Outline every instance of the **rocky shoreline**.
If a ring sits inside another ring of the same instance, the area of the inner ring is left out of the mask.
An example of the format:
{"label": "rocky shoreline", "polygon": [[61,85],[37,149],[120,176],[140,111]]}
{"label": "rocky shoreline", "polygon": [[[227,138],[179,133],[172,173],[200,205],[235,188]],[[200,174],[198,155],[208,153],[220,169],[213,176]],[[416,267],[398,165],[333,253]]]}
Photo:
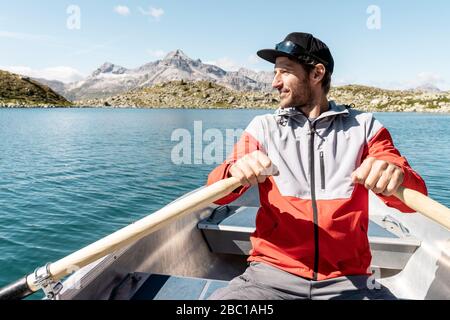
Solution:
{"label": "rocky shoreline", "polygon": [[78,106],[68,105],[52,105],[43,103],[41,104],[31,104],[20,102],[19,103],[15,102],[4,102],[0,101],[0,108],[47,108],[51,109],[58,108],[71,108],[76,107]]}
{"label": "rocky shoreline", "polygon": [[[276,109],[279,103],[278,92],[241,91],[233,90],[212,82],[205,81],[187,82],[182,80],[162,83],[150,87],[132,90],[125,93],[105,98],[83,100],[63,105],[51,103],[37,103],[33,101],[6,101],[0,97],[0,108],[78,108],[82,107],[91,108],[183,108],[210,109]],[[332,88],[328,98],[342,104],[350,104],[355,109],[372,112],[417,112],[450,113],[450,92],[395,91],[357,85],[349,85]]]}

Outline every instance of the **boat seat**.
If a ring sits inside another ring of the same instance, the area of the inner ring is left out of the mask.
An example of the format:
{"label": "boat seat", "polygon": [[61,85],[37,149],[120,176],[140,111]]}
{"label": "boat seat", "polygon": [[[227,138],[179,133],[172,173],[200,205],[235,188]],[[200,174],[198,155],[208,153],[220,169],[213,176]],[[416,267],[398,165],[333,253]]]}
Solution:
{"label": "boat seat", "polygon": [[[198,227],[203,233],[209,247],[212,252],[234,254],[247,255],[251,249],[250,236],[255,229],[255,224],[258,207],[234,206],[222,206],[215,209],[211,216],[199,222]],[[384,217],[370,217],[368,233],[370,246],[372,253],[372,267],[395,270],[402,270],[411,256],[417,249],[420,245],[420,241],[416,238],[410,235],[406,229],[392,217],[388,216]]]}
{"label": "boat seat", "polygon": [[215,280],[209,279],[186,277],[157,274],[149,274],[139,273],[139,277],[143,278],[139,288],[130,299],[133,300],[205,300],[216,290],[227,285],[228,281]]}

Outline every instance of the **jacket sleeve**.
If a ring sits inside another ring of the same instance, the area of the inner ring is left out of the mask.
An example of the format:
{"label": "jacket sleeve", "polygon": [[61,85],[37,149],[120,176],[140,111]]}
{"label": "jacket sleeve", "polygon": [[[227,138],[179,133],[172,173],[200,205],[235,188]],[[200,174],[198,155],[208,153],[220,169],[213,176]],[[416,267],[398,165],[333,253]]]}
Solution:
{"label": "jacket sleeve", "polygon": [[[229,172],[230,168],[236,161],[244,156],[257,150],[263,150],[263,146],[255,136],[261,136],[260,132],[261,128],[258,124],[257,118],[255,118],[249,125],[233,148],[232,152],[223,163],[214,169],[208,176],[207,185],[210,185],[221,180],[229,177]],[[235,200],[247,191],[250,187],[239,187],[227,196],[214,202],[215,204],[224,205],[229,203]]]}
{"label": "jacket sleeve", "polygon": [[[427,189],[424,181],[417,172],[412,169],[407,161],[394,146],[392,138],[388,130],[381,125],[377,120],[373,119],[374,122],[371,127],[373,133],[368,142],[367,149],[363,158],[368,157],[373,157],[377,159],[387,161],[401,168],[404,174],[404,179],[402,185],[407,188],[413,189],[423,194],[427,195]],[[385,196],[378,194],[377,196],[387,205],[406,213],[409,212],[414,212],[414,210],[405,205],[396,196]]]}

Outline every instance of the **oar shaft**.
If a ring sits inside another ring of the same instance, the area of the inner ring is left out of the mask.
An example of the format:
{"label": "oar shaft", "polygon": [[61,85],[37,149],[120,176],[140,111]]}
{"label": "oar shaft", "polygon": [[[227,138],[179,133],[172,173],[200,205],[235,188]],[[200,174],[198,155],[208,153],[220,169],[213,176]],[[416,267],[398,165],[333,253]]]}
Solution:
{"label": "oar shaft", "polygon": [[29,288],[26,277],[23,277],[15,282],[8,285],[0,289],[0,300],[16,300],[24,298],[28,296],[34,292]]}
{"label": "oar shaft", "polygon": [[450,209],[436,201],[430,198],[419,192],[408,188],[400,187],[394,195],[401,200],[405,205],[429,218],[450,230]]}

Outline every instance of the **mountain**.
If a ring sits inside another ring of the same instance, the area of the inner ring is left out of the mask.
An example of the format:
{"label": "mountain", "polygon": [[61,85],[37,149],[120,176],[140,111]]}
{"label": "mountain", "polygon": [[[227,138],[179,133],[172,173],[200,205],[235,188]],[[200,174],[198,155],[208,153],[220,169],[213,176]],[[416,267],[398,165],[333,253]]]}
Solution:
{"label": "mountain", "polygon": [[64,96],[70,100],[74,101],[74,100],[90,98],[105,97],[111,96],[118,93],[127,91],[138,87],[141,81],[140,76],[132,71],[121,66],[106,62],[98,68],[89,76],[85,79],[77,82],[66,84],[65,87]]}
{"label": "mountain", "polygon": [[274,73],[272,72],[265,71],[261,71],[257,72],[249,69],[244,68],[240,68],[238,71],[239,74],[248,78],[255,80],[255,81],[271,85],[272,81],[273,81]]}
{"label": "mountain", "polygon": [[438,93],[442,92],[439,88],[432,84],[426,84],[419,86],[413,89],[413,91],[417,92],[430,93]]}
{"label": "mountain", "polygon": [[[230,89],[244,91],[260,91],[271,92],[272,73],[268,72],[257,72],[245,69],[241,69],[234,72],[228,72],[217,66],[203,63],[200,59],[195,60],[190,58],[182,50],[176,50],[166,55],[163,59],[148,63],[135,69],[128,69],[118,65],[108,62],[98,68],[84,80],[65,85],[63,93],[65,97],[71,100],[80,100],[110,97],[117,94],[124,93],[130,90],[149,87],[159,83],[182,80],[191,82],[194,81],[204,81],[216,83]],[[60,92],[61,89],[59,84],[48,83],[49,85]]]}
{"label": "mountain", "polygon": [[40,83],[33,79],[5,71],[0,70],[0,107],[28,107],[39,106],[43,107],[50,106],[71,106],[72,104],[64,98],[45,85]]}
{"label": "mountain", "polygon": [[31,78],[39,83],[47,86],[60,95],[64,95],[66,90],[66,84],[60,81],[56,80],[49,80],[42,78]]}

